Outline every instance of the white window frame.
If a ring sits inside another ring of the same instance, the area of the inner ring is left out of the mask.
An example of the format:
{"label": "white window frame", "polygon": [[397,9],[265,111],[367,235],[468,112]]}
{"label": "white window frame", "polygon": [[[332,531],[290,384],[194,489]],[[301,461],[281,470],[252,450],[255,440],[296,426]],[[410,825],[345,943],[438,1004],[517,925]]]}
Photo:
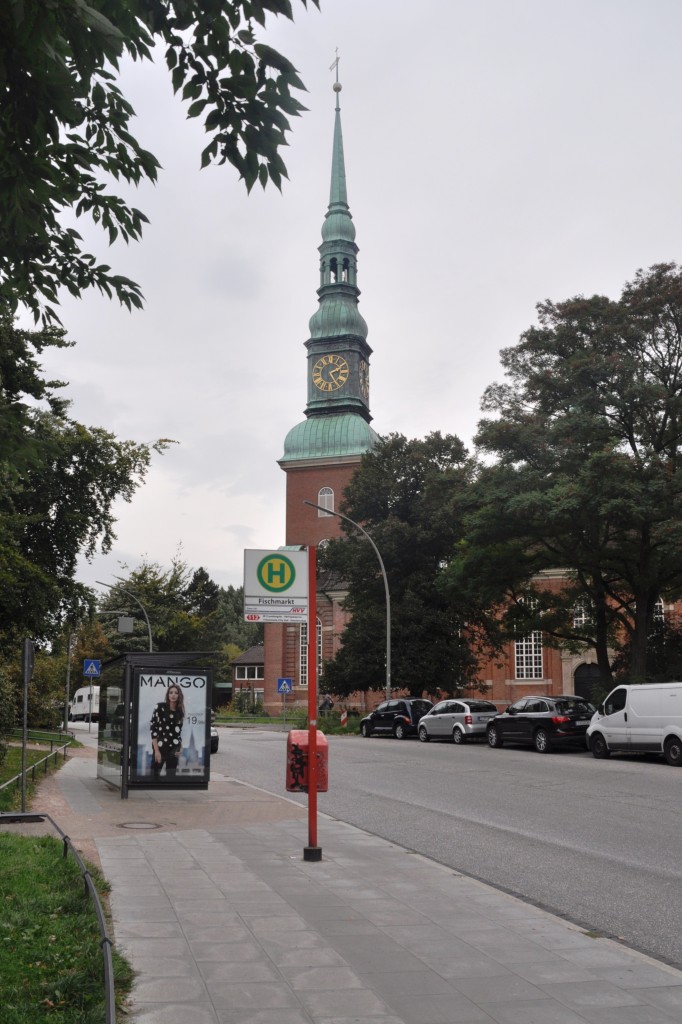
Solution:
{"label": "white window frame", "polygon": [[[515,680],[544,679],[543,666],[543,648],[541,631],[534,630],[519,637],[514,643],[515,667]],[[530,607],[534,607],[536,603],[532,598],[527,600]]]}
{"label": "white window frame", "polygon": [[[299,687],[308,688],[308,622],[300,624],[299,649]],[[322,660],[322,624],[320,619],[316,617],[316,633],[317,675],[318,681],[321,668]]]}

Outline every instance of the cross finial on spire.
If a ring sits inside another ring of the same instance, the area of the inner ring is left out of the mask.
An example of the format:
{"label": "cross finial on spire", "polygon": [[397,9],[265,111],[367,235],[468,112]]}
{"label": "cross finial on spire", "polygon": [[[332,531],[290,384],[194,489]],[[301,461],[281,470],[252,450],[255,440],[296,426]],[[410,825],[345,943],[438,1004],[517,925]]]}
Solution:
{"label": "cross finial on spire", "polygon": [[335,59],[330,66],[329,70],[335,70],[335,81],[333,85],[333,91],[337,94],[336,101],[336,109],[339,110],[339,97],[338,95],[342,88],[341,84],[339,82],[339,63],[340,59],[337,46],[335,49]]}

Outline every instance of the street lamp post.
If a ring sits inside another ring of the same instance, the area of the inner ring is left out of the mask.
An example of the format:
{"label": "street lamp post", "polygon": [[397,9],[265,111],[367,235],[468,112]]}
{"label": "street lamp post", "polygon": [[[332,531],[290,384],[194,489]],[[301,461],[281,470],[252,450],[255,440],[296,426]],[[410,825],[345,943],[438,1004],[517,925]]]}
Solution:
{"label": "street lamp post", "polygon": [[122,593],[126,595],[138,605],[142,611],[148,629],[149,649],[150,654],[153,651],[151,627],[147,613],[141,602],[130,592],[121,587],[120,584],[114,585],[110,585],[100,581],[94,581],[97,583],[110,589],[118,589]]}
{"label": "street lamp post", "polygon": [[347,516],[304,499],[304,504],[347,521],[364,535],[371,545],[378,559],[382,574],[385,592],[386,612],[386,675],[385,696],[388,701],[391,697],[391,622],[390,595],[387,577],[382,557],[373,539],[365,529]]}

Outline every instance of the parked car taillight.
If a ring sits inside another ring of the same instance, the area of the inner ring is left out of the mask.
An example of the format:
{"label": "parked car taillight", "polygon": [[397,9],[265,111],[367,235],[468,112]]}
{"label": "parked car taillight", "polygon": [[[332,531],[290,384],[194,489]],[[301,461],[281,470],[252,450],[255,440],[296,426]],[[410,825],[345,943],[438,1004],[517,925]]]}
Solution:
{"label": "parked car taillight", "polygon": [[473,723],[473,719],[471,715],[467,714],[466,716],[465,714],[465,724],[468,725],[472,725]]}
{"label": "parked car taillight", "polygon": [[551,719],[552,723],[556,725],[563,724],[570,722],[569,716],[561,715],[557,716],[553,716]]}

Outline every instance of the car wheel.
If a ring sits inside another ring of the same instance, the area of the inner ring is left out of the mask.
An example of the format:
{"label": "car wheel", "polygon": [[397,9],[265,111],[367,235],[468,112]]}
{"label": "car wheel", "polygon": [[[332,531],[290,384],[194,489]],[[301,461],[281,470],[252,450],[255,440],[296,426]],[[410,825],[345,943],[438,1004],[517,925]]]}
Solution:
{"label": "car wheel", "polygon": [[592,735],[590,739],[590,749],[595,759],[605,759],[610,757],[610,751],[602,734],[597,732]]}
{"label": "car wheel", "polygon": [[486,734],[488,743],[491,748],[500,748],[503,744],[502,736],[499,730],[496,726],[489,726]]}
{"label": "car wheel", "polygon": [[667,763],[672,766],[678,767],[682,766],[682,741],[676,737],[669,737],[665,743],[664,752]]}
{"label": "car wheel", "polygon": [[425,726],[421,726],[418,731],[419,740],[423,742],[427,742],[431,739]]}
{"label": "car wheel", "polygon": [[453,728],[453,742],[456,744],[462,744],[466,742],[466,738],[462,730],[458,728]]}
{"label": "car wheel", "polygon": [[371,728],[368,723],[364,722],[361,725],[360,730],[363,737],[368,738],[371,736]]}
{"label": "car wheel", "polygon": [[394,737],[397,739],[402,740],[407,738],[407,732],[404,723],[398,722],[394,727]]}
{"label": "car wheel", "polygon": [[552,748],[551,739],[546,729],[538,729],[534,735],[534,745],[535,749],[538,753],[545,754],[550,752]]}

